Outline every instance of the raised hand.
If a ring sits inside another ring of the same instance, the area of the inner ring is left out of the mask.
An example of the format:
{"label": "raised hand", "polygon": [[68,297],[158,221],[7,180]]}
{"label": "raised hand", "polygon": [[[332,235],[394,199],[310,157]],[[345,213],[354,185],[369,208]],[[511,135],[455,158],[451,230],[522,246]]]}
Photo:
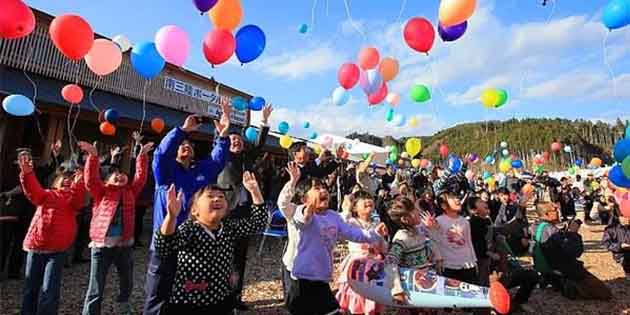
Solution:
{"label": "raised hand", "polygon": [[270,118],[272,111],[273,113],[273,106],[270,104],[268,104],[264,106],[262,113],[262,122],[263,124],[267,124],[268,122],[269,116]]}
{"label": "raised hand", "polygon": [[345,152],[344,147],[345,146],[341,145],[337,148],[336,152],[336,156],[339,158],[343,158],[344,152]]}
{"label": "raised hand", "polygon": [[139,153],[139,155],[148,154],[152,149],[153,151],[154,146],[154,142],[149,142],[145,144],[144,144],[141,149]]}
{"label": "raised hand", "polygon": [[220,106],[223,112],[219,121],[214,121],[215,128],[221,137],[225,137],[228,135],[230,123],[230,116],[232,109],[230,102],[226,99],[222,97]]}
{"label": "raised hand", "polygon": [[142,139],[143,141],[143,136],[138,131],[134,131],[132,134],[132,138],[135,142],[136,143],[141,143]]}
{"label": "raised hand", "polygon": [[83,170],[77,169],[74,174],[73,181],[74,184],[76,184],[80,183],[83,179],[84,174]]}
{"label": "raised hand", "polygon": [[79,141],[78,144],[79,148],[83,151],[91,155],[98,156],[98,152],[95,146],[95,145],[88,143],[84,141]]}
{"label": "raised hand", "polygon": [[439,225],[438,225],[434,215],[426,211],[421,211],[420,214],[421,221],[424,226],[431,230],[435,230],[439,228]]}
{"label": "raised hand", "polygon": [[290,181],[293,183],[297,183],[299,180],[301,176],[301,171],[297,163],[293,162],[289,162],[286,169],[290,177]]}
{"label": "raised hand", "polygon": [[58,157],[60,155],[62,147],[62,142],[61,140],[57,140],[54,144],[51,145],[51,151],[54,157]]}
{"label": "raised hand", "polygon": [[259,191],[259,186],[254,174],[251,172],[247,171],[243,173],[243,184],[246,189],[251,193],[255,193],[253,192]]}
{"label": "raised hand", "polygon": [[20,169],[21,172],[25,174],[31,173],[33,170],[33,164],[32,157],[28,154],[22,154],[18,156],[18,165]]}
{"label": "raised hand", "polygon": [[388,230],[385,224],[384,223],[380,223],[376,226],[375,231],[375,232],[380,236],[384,238],[388,235]]}
{"label": "raised hand", "polygon": [[186,132],[190,132],[194,131],[198,129],[200,125],[197,119],[197,115],[189,115],[185,120],[183,125],[181,129]]}
{"label": "raised hand", "polygon": [[125,147],[115,146],[114,147],[110,149],[110,157],[114,158],[115,157],[125,152],[128,148],[129,147]]}
{"label": "raised hand", "polygon": [[181,190],[178,194],[176,191],[175,185],[172,183],[167,192],[167,209],[168,213],[171,217],[176,218],[179,214],[181,210],[182,205],[183,194]]}

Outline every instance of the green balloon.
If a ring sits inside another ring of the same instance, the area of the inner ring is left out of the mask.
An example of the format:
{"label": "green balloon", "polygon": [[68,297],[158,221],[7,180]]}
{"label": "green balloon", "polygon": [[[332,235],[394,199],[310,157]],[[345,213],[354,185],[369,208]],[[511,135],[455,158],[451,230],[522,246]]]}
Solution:
{"label": "green balloon", "polygon": [[621,165],[622,170],[624,174],[627,178],[630,178],[630,155],[623,160],[623,161]]}
{"label": "green balloon", "polygon": [[393,120],[394,116],[394,110],[390,108],[387,112],[386,115],[386,120],[387,122],[391,122]]}
{"label": "green balloon", "polygon": [[392,162],[396,162],[398,157],[398,154],[396,152],[392,152],[389,154],[389,158]]}
{"label": "green balloon", "polygon": [[507,101],[508,100],[508,96],[507,91],[506,91],[502,89],[496,89],[498,97],[497,102],[497,103],[495,106],[495,108],[499,108],[503,106]]}
{"label": "green balloon", "polygon": [[418,102],[423,102],[427,101],[431,98],[431,94],[428,88],[424,85],[417,84],[411,87],[410,96],[413,101]]}
{"label": "green balloon", "polygon": [[393,147],[392,145],[390,152],[392,153],[396,153],[394,154],[398,155],[399,151],[398,147],[395,145]]}
{"label": "green balloon", "polygon": [[569,167],[571,168],[568,168],[568,173],[571,175],[575,175],[576,171],[577,170],[573,167]]}
{"label": "green balloon", "polygon": [[369,158],[369,154],[368,153],[364,153],[362,156],[363,160],[367,160]]}

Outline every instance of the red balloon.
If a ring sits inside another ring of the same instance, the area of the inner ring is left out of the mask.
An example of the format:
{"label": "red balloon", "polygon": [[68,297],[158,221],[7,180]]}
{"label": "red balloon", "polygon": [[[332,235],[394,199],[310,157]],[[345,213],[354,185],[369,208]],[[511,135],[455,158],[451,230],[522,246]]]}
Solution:
{"label": "red balloon", "polygon": [[79,16],[73,15],[63,15],[55,18],[50,25],[49,32],[51,38],[55,46],[68,58],[74,60],[79,60],[85,56],[91,49],[94,41],[94,33],[89,23]]}
{"label": "red balloon", "polygon": [[203,50],[205,57],[210,64],[217,65],[224,63],[231,57],[235,50],[235,40],[230,31],[222,29],[215,29],[207,34],[203,43]]}
{"label": "red balloon", "polygon": [[489,291],[489,297],[492,307],[500,314],[507,314],[510,310],[511,306],[510,295],[504,286],[498,281],[495,281],[491,283]]}
{"label": "red balloon", "polygon": [[27,36],[33,32],[36,23],[34,14],[30,8],[20,0],[2,0],[0,3],[0,38],[5,39],[18,39]]}
{"label": "red balloon", "polygon": [[75,84],[69,84],[65,86],[64,86],[61,92],[62,93],[62,97],[68,102],[72,104],[79,104],[82,100],[84,95],[81,87]]}
{"label": "red balloon", "polygon": [[347,90],[353,88],[359,80],[360,71],[357,65],[353,63],[344,63],[340,68],[338,72],[338,80],[340,84],[343,88]]}
{"label": "red balloon", "polygon": [[543,160],[545,161],[549,160],[550,155],[549,152],[545,151],[543,154]]}
{"label": "red balloon", "polygon": [[434,42],[435,36],[435,31],[430,21],[424,18],[417,17],[409,20],[405,26],[403,34],[406,42],[409,47],[419,52],[428,53],[432,47]]}
{"label": "red balloon", "polygon": [[448,146],[443,144],[439,147],[439,152],[442,158],[444,158],[448,156],[449,150]]}
{"label": "red balloon", "polygon": [[362,69],[367,70],[374,69],[379,63],[380,55],[377,49],[373,47],[368,47],[363,49],[359,52],[358,59],[358,64]]}
{"label": "red balloon", "polygon": [[560,143],[556,142],[555,142],[551,144],[551,150],[555,152],[560,151],[562,146],[561,145]]}
{"label": "red balloon", "polygon": [[108,122],[102,122],[99,127],[100,130],[103,135],[112,136],[116,134],[116,127],[112,124]]}
{"label": "red balloon", "polygon": [[387,83],[383,82],[378,90],[368,96],[368,101],[370,105],[375,105],[381,103],[386,97],[388,93],[388,89],[386,84]]}

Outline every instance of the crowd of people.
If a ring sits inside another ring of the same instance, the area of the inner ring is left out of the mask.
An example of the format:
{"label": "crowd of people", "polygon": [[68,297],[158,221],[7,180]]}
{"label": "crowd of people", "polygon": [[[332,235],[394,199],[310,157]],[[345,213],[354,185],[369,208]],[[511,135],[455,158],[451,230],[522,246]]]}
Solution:
{"label": "crowd of people", "polygon": [[[288,312],[295,315],[354,314],[382,314],[386,308],[357,294],[350,286],[345,271],[335,278],[333,257],[339,241],[347,241],[348,254],[338,268],[346,270],[354,258],[363,257],[383,261],[392,284],[392,302],[402,305],[410,302],[398,276],[400,267],[433,270],[446,277],[484,286],[497,281],[507,288],[517,288],[511,298],[512,312],[533,312],[527,301],[534,289],[554,289],[569,299],[612,299],[611,289],[586,269],[579,259],[584,250],[576,207],[584,207],[586,224],[607,224],[602,242],[630,278],[630,219],[621,217],[605,176],[567,177],[558,180],[546,174],[504,174],[499,181],[486,181],[472,170],[479,168],[466,157],[458,171],[437,165],[429,169],[416,169],[405,159],[381,169],[373,164],[374,154],[360,162],[342,161],[342,145],[333,153],[324,149],[317,157],[304,142],[295,142],[288,150],[289,163],[280,168],[261,150],[269,129],[266,125],[273,108],[263,109],[263,123],[256,142],[249,145],[239,133],[230,132],[230,106],[224,102],[222,119],[214,122],[217,134],[209,157],[196,158],[194,145],[188,136],[204,121],[194,114],[164,136],[151,155],[154,143],[144,143],[141,134],[134,134],[132,171],[127,175],[119,165],[123,150],[115,147],[106,158],[101,158],[96,145],[81,141],[77,143],[80,153],[61,163],[61,142],[54,143],[49,164],[36,166],[29,149],[18,149],[19,187],[1,194],[3,202],[11,200],[15,214],[2,216],[10,219],[2,233],[2,267],[8,266],[9,276],[17,279],[24,268],[23,314],[56,314],[63,293],[60,289],[64,265],[69,261],[82,262],[82,247],[90,248],[90,275],[81,314],[100,314],[110,265],[115,265],[120,281],[117,314],[138,314],[130,302],[134,268],[139,268],[131,253],[142,233],[142,211],[138,211],[140,199],[153,199],[153,229],[149,247],[143,314],[226,314],[249,308],[241,301],[249,240],[264,229],[276,204],[285,219],[288,238],[281,260],[284,302]],[[533,267],[524,266],[519,257],[533,256]],[[412,314],[433,314],[436,310],[414,309]]]}

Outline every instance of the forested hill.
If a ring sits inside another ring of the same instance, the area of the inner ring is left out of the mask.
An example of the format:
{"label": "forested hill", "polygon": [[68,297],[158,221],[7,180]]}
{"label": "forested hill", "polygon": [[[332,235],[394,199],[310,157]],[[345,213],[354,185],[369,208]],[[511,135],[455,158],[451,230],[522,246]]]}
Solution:
{"label": "forested hill", "polygon": [[[438,132],[430,137],[421,137],[423,146],[422,153],[423,157],[435,160],[439,158],[438,149],[441,144],[448,145],[450,152],[461,155],[474,152],[482,157],[498,149],[501,141],[507,141],[510,152],[518,155],[521,159],[528,160],[532,158],[533,154],[551,150],[550,146],[555,140],[572,148],[572,154],[559,152],[554,159],[558,167],[565,166],[571,158],[581,158],[588,162],[592,157],[599,157],[606,163],[611,164],[611,150],[614,143],[623,136],[624,128],[624,122],[618,119],[616,123],[612,125],[601,121],[595,122],[585,120],[549,119],[512,119],[507,121],[492,121],[461,124]],[[354,133],[347,136],[351,138],[358,138],[362,141],[376,145],[383,146],[397,144],[403,153],[405,139],[395,139],[388,136],[381,138],[368,134],[360,134]]]}

